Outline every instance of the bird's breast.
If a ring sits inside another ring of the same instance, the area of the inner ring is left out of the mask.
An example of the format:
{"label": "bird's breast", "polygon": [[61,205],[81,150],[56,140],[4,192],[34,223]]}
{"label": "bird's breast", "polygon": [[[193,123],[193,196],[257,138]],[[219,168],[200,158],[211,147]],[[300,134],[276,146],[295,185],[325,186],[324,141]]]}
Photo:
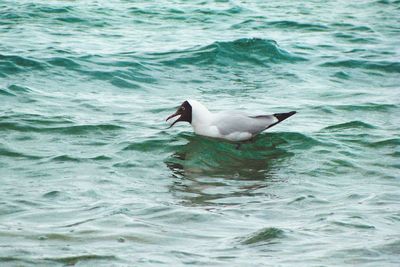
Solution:
{"label": "bird's breast", "polygon": [[193,126],[192,124],[194,130],[196,134],[210,137],[217,138],[221,138],[220,134],[217,127],[212,125],[197,125]]}

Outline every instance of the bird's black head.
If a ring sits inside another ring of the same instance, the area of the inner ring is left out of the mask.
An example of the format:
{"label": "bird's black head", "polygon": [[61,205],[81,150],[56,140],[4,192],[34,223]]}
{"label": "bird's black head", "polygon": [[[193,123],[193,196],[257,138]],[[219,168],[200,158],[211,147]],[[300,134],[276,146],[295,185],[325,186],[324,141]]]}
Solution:
{"label": "bird's black head", "polygon": [[172,118],[177,116],[180,115],[180,117],[171,124],[170,128],[176,123],[180,121],[185,121],[191,123],[192,121],[192,107],[189,103],[188,101],[184,101],[175,113],[169,116],[166,120],[167,121]]}

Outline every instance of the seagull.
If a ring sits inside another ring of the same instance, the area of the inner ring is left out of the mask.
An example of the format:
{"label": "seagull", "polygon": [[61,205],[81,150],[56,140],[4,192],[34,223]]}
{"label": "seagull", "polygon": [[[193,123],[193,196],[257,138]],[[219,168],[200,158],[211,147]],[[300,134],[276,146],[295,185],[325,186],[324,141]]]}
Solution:
{"label": "seagull", "polygon": [[166,120],[179,116],[168,128],[168,129],[175,125],[178,122],[189,122],[192,126],[196,134],[213,138],[221,139],[233,142],[241,142],[250,140],[263,131],[283,121],[296,113],[296,111],[293,111],[285,113],[277,113],[270,115],[266,115],[250,116],[245,113],[234,111],[225,111],[217,113],[212,113],[201,103],[195,100],[185,100],[180,106],[175,113],[169,116]]}

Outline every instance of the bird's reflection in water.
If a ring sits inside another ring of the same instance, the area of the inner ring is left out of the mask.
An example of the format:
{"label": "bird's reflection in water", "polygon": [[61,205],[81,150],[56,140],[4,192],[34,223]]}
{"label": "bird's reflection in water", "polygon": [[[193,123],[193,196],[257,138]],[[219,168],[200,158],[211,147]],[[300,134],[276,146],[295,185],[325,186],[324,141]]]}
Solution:
{"label": "bird's reflection in water", "polygon": [[193,205],[238,204],[238,198],[254,196],[258,194],[266,194],[264,189],[272,183],[284,179],[279,174],[279,169],[286,165],[285,161],[293,154],[280,147],[285,147],[286,141],[277,134],[262,135],[256,142],[243,145],[239,150],[232,144],[198,136],[189,136],[187,144],[177,147],[175,152],[167,159],[165,163],[172,172],[174,179],[170,189],[174,194],[181,198],[189,205]]}

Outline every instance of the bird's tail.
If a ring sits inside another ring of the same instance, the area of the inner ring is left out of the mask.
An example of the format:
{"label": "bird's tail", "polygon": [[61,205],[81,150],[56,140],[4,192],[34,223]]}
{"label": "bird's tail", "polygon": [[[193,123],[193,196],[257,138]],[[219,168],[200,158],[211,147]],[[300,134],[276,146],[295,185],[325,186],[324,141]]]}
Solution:
{"label": "bird's tail", "polygon": [[278,119],[278,122],[276,123],[278,123],[286,119],[295,114],[296,114],[296,111],[290,111],[292,112],[282,113],[277,113],[272,115]]}
{"label": "bird's tail", "polygon": [[292,112],[282,113],[277,113],[272,115],[268,115],[268,117],[274,116],[278,121],[266,127],[265,129],[271,128],[272,127],[286,119],[297,113],[296,111],[290,111]]}

